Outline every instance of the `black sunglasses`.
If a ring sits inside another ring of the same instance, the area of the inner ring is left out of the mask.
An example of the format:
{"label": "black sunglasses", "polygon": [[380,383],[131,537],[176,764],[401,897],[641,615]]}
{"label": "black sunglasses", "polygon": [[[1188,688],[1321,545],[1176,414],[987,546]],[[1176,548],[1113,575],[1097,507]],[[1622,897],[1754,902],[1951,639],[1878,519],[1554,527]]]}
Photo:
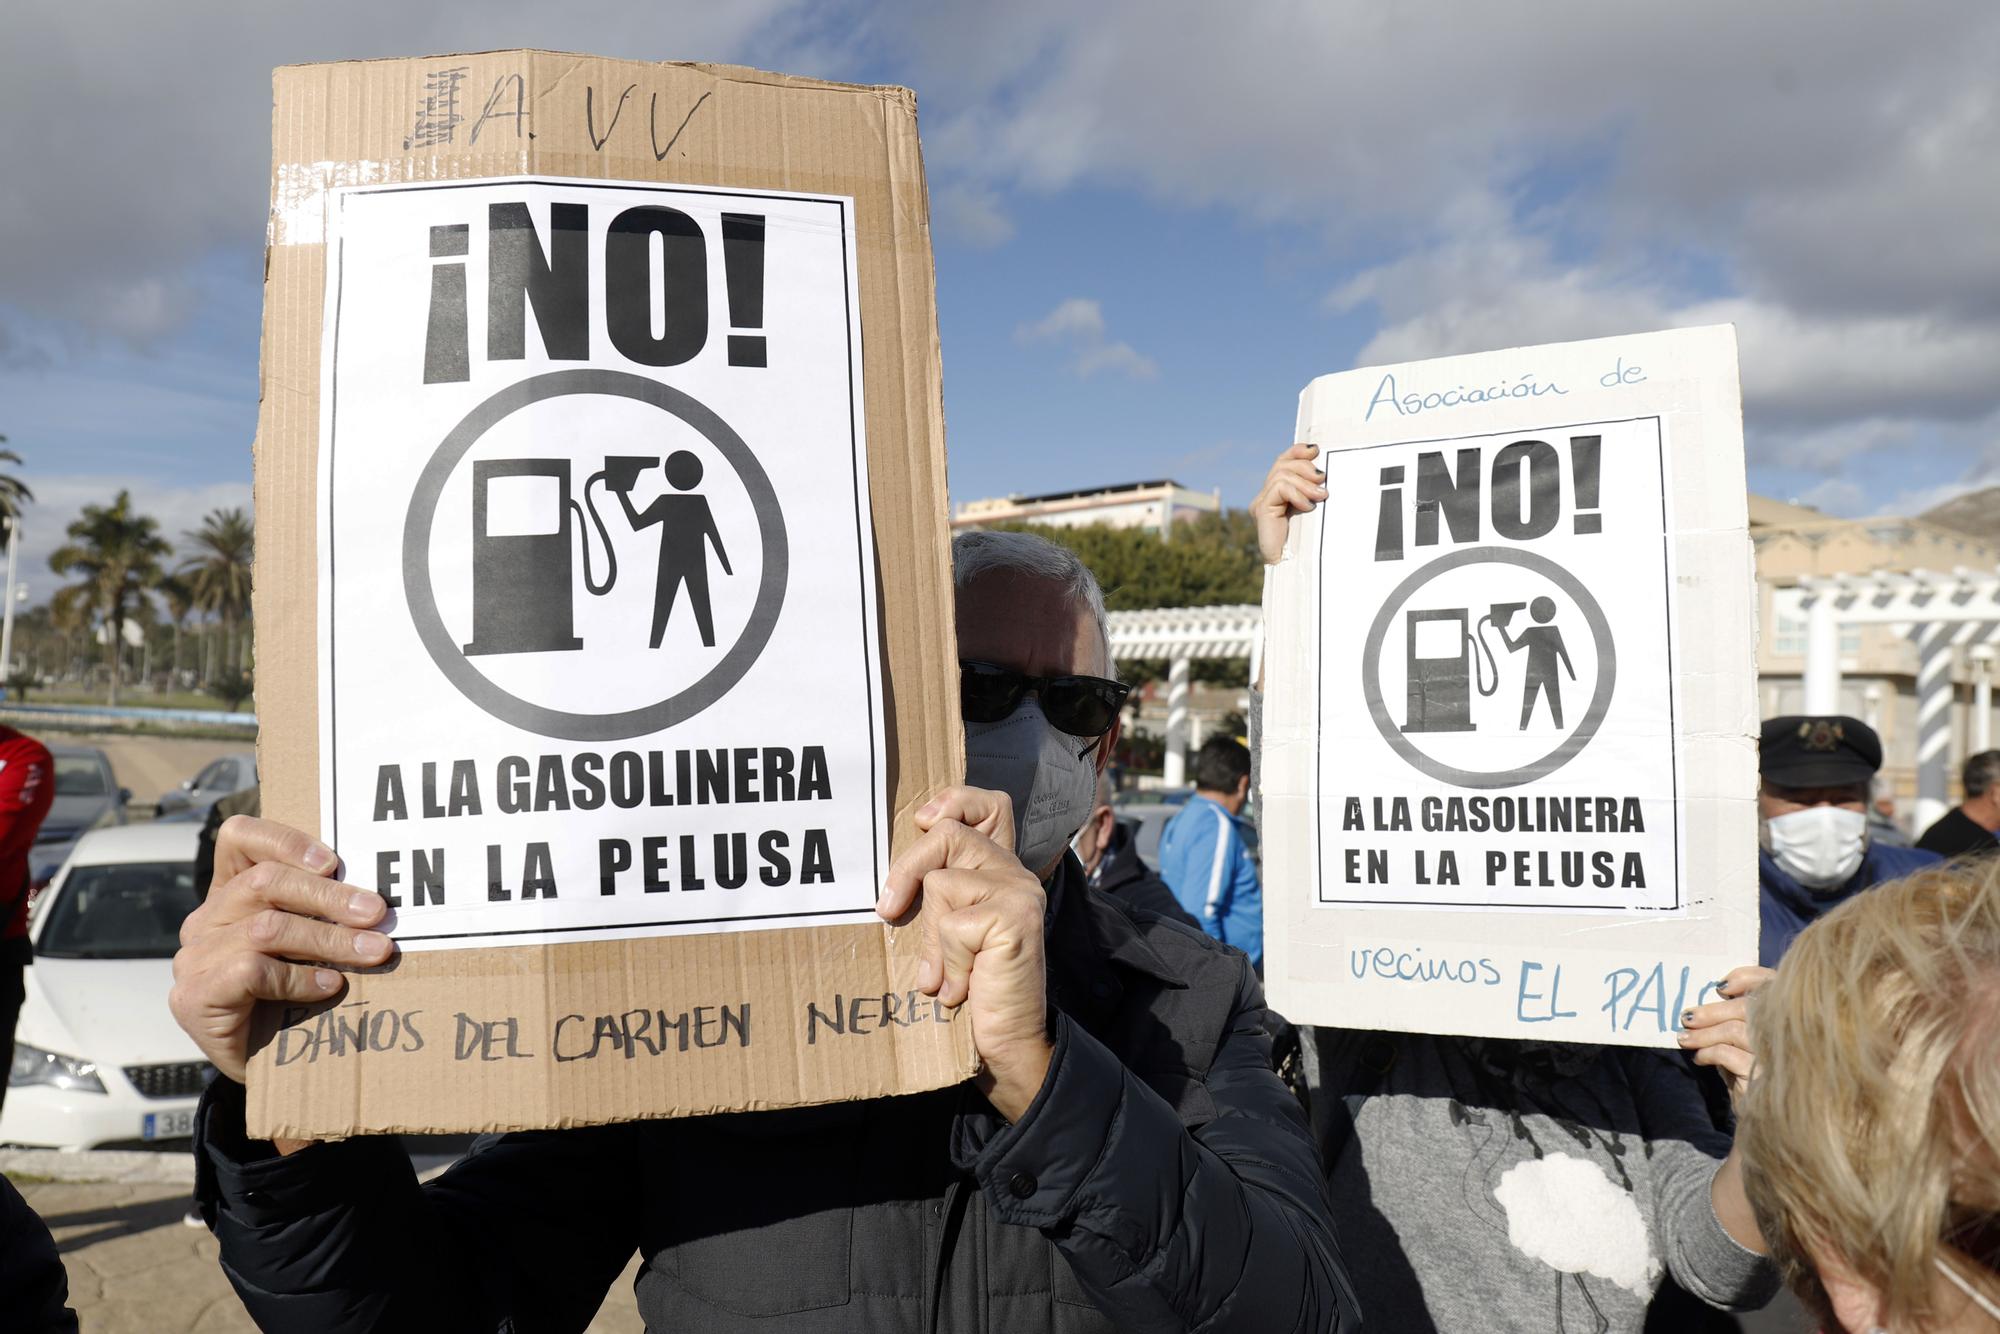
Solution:
{"label": "black sunglasses", "polygon": [[984,661],[961,661],[961,712],[965,722],[995,723],[1011,715],[1027,693],[1034,692],[1049,723],[1065,733],[1082,738],[1096,738],[1111,729],[1131,688],[1115,681],[1087,675],[1036,677]]}

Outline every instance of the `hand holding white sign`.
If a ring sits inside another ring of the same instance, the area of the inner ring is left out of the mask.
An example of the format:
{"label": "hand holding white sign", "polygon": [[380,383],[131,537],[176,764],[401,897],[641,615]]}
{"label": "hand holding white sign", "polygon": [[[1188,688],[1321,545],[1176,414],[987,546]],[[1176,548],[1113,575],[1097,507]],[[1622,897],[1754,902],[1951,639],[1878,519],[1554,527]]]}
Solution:
{"label": "hand holding white sign", "polygon": [[895,923],[914,909],[920,913],[924,943],[917,987],[946,1006],[966,1005],[982,1067],[974,1082],[1002,1116],[1012,1122],[1025,1113],[1043,1084],[1052,1054],[1047,1031],[1046,977],[1043,946],[1046,897],[1039,880],[1013,855],[1014,822],[1010,798],[1002,792],[954,786],[918,810],[915,821],[925,834],[892,864],[876,912]]}
{"label": "hand holding white sign", "polygon": [[1755,1058],[1748,1022],[1748,1001],[1751,994],[1776,974],[1774,970],[1753,965],[1738,968],[1730,972],[1716,991],[1723,999],[1692,1007],[1684,1013],[1679,1043],[1684,1050],[1692,1052],[1695,1063],[1721,1069],[1732,1100],[1739,1098],[1755,1074]]}
{"label": "hand holding white sign", "polygon": [[1257,527],[1260,550],[1266,564],[1276,564],[1281,560],[1292,515],[1307,513],[1328,495],[1322,472],[1314,461],[1318,452],[1317,444],[1296,443],[1278,457],[1251,507]]}

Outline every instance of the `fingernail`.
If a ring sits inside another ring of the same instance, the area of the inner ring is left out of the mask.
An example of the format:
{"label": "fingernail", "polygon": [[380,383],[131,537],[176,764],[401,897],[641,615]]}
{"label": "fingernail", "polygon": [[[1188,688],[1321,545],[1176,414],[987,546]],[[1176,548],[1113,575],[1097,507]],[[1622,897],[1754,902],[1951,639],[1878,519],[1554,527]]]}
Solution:
{"label": "fingernail", "polygon": [[917,977],[917,985],[919,990],[927,991],[934,987],[938,981],[939,965],[933,960],[926,958],[920,962]]}
{"label": "fingernail", "polygon": [[1312,443],[1308,443],[1306,447],[1310,453],[1316,454],[1319,449],[1319,445]]}
{"label": "fingernail", "polygon": [[1710,986],[1719,992],[1724,991],[1728,984],[1727,978],[1713,981]]}
{"label": "fingernail", "polygon": [[1691,1009],[1682,1012],[1681,1021],[1683,1027],[1691,1026],[1694,1018],[1694,1011]]}
{"label": "fingernail", "polygon": [[920,808],[917,813],[917,818],[926,819],[934,816],[940,812],[942,808],[941,799],[933,798]]}
{"label": "fingernail", "polygon": [[338,989],[341,984],[340,974],[332,970],[324,969],[317,969],[314,973],[314,982],[322,992],[330,993]]}
{"label": "fingernail", "polygon": [[389,938],[382,933],[370,931],[362,931],[355,936],[354,945],[357,956],[366,959],[377,958],[386,954],[389,947]]}
{"label": "fingernail", "polygon": [[328,873],[335,869],[338,863],[337,855],[329,848],[319,844],[314,844],[306,852],[303,859],[307,869],[319,873]]}
{"label": "fingernail", "polygon": [[347,905],[350,913],[359,918],[372,919],[379,909],[381,902],[380,896],[371,892],[358,890],[351,894]]}

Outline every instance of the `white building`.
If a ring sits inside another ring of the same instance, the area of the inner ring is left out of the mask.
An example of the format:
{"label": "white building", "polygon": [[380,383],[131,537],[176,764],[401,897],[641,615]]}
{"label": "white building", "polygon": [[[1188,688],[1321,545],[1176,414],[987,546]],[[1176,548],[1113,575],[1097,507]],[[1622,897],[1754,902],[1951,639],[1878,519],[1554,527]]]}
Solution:
{"label": "white building", "polygon": [[1011,523],[1074,527],[1102,524],[1117,528],[1140,528],[1158,532],[1170,541],[1174,524],[1202,515],[1221,512],[1220,491],[1207,493],[1190,490],[1169,479],[1066,492],[974,500],[960,505],[952,520],[954,532]]}

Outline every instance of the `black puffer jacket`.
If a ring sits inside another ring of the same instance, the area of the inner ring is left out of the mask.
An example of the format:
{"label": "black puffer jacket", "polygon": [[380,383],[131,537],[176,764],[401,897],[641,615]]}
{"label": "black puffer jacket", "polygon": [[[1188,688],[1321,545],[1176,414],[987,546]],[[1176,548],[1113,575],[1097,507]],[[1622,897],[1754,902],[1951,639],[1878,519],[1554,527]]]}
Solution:
{"label": "black puffer jacket", "polygon": [[67,1279],[63,1263],[48,1229],[7,1178],[0,1175],[0,1328],[27,1334],[73,1334],[78,1328],[77,1318],[68,1307]]}
{"label": "black puffer jacket", "polygon": [[1091,887],[1133,908],[1146,909],[1199,930],[1200,924],[1182,908],[1172,891],[1136,850],[1136,825],[1123,820],[1114,822],[1112,835],[1090,880]]}
{"label": "black puffer jacket", "polygon": [[327,1143],[282,1159],[242,1138],[242,1088],[219,1080],[205,1098],[197,1129],[203,1204],[220,1239],[224,1267],[253,1316],[268,1330],[581,1331],[635,1248],[643,1255],[637,1303],[652,1331],[1058,1334],[1202,1330],[1205,1334],[1349,1331],[1359,1327],[1312,1142],[1298,1105],[1271,1071],[1269,1017],[1244,958],[1193,930],[1085,893],[1080,866],[1067,858],[1052,888],[1051,977],[1056,1051],[1045,1089],[1019,1122],[1009,1127],[970,1088],[821,1108],[492,1137],[436,1182],[420,1188],[393,1138]]}

